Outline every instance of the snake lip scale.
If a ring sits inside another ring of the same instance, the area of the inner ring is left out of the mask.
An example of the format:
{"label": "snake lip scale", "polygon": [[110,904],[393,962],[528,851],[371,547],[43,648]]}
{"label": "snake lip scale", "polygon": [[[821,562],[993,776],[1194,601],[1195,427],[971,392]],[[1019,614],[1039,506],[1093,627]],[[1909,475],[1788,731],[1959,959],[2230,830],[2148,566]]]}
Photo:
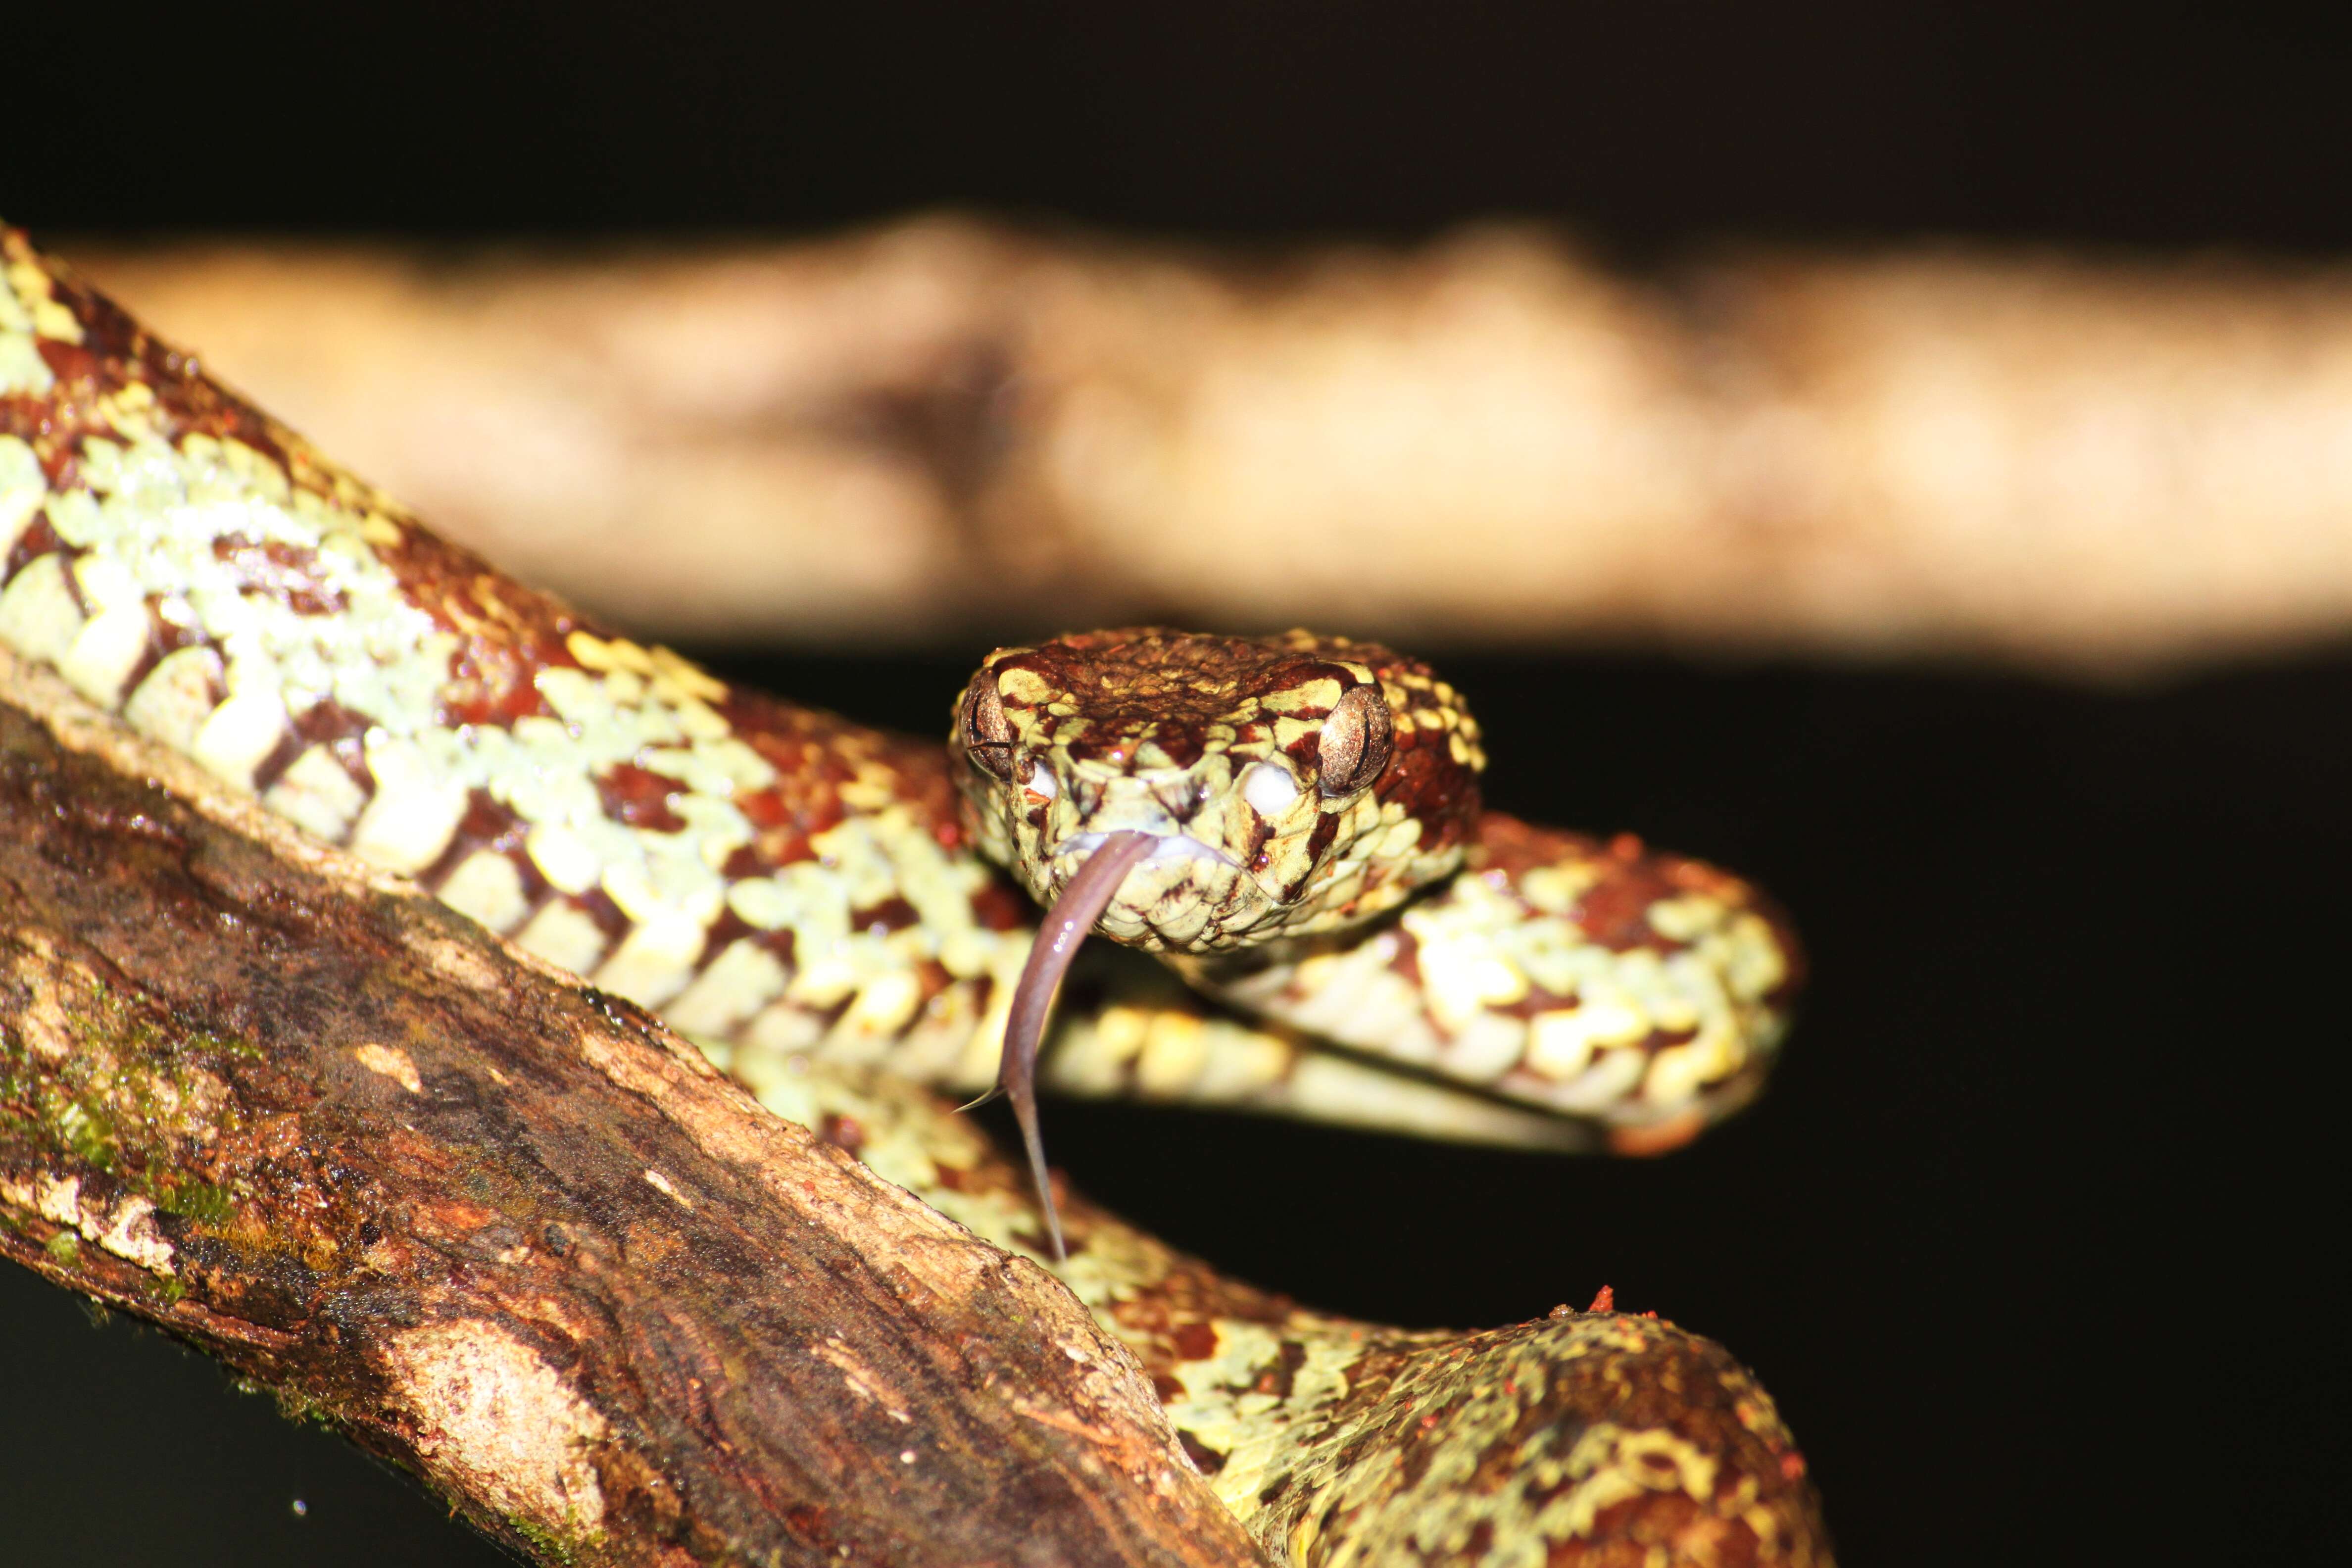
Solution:
{"label": "snake lip scale", "polygon": [[[1534,826],[1481,807],[1481,732],[1460,695],[1424,664],[1376,645],[1299,633],[1251,640],[1143,628],[1078,634],[990,654],[958,700],[946,746],[884,733],[734,686],[497,574],[226,391],[10,230],[0,228],[0,647],[323,842],[405,878],[510,943],[666,1020],[755,1094],[1000,1247],[1045,1258],[1063,1238],[978,1136],[908,1081],[1032,1094],[1008,1025],[1051,993],[1018,977],[1084,930],[1038,931],[1023,894],[1051,901],[1102,866],[1100,918],[1066,919],[1159,956],[1192,992],[1112,994],[1072,1012],[1040,1066],[1049,1088],[1307,1117],[1443,1138],[1646,1153],[1675,1147],[1754,1096],[1776,1056],[1803,968],[1785,918],[1740,878],[1643,845]],[[1762,1389],[1718,1348],[1657,1320],[1571,1311],[1483,1335],[1404,1331],[1312,1312],[1213,1272],[1076,1201],[1061,1279],[1143,1363],[1189,1461],[1278,1560],[1497,1567],[1529,1561],[1824,1564],[1829,1554],[1801,1458]]]}
{"label": "snake lip scale", "polygon": [[[1202,858],[1239,871],[1243,868],[1228,853],[1181,831],[1135,827],[1127,830],[1147,833],[1159,840],[1150,852],[1154,858]],[[1051,874],[1059,885],[1076,872],[1076,864],[1101,847],[1108,833],[1097,831],[1076,834],[1054,845],[1045,853],[1054,863]]]}

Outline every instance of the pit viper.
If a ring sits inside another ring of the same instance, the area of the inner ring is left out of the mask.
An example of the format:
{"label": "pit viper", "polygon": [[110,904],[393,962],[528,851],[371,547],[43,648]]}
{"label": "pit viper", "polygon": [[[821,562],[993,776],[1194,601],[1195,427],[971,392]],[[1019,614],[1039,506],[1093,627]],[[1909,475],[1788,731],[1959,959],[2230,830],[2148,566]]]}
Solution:
{"label": "pit viper", "polygon": [[1716,1348],[1654,1318],[1571,1310],[1486,1335],[1399,1331],[1313,1312],[1218,1276],[1078,1201],[1069,1205],[1069,1255],[1024,1181],[917,1084],[980,1088],[992,1079],[1036,927],[1032,903],[1090,882],[1082,925],[1166,956],[1190,989],[1088,996],[1045,1059],[1051,1086],[1318,1117],[1440,1136],[1638,1152],[1671,1146],[1755,1092],[1778,1041],[1800,966],[1786,924],[1745,882],[1699,863],[1482,812],[1480,735],[1460,696],[1422,664],[1372,645],[1301,635],[1252,641],[1145,631],[1074,637],[994,653],[955,704],[948,745],[886,734],[722,680],[666,649],[640,645],[492,571],[231,394],[11,230],[0,230],[0,644],[329,844],[409,878],[513,943],[659,1014],[779,1113],[809,1125],[992,1241],[1045,1260],[1152,1373],[1183,1450],[1274,1555],[1303,1563],[1826,1562],[1805,1464],[1759,1385]]}

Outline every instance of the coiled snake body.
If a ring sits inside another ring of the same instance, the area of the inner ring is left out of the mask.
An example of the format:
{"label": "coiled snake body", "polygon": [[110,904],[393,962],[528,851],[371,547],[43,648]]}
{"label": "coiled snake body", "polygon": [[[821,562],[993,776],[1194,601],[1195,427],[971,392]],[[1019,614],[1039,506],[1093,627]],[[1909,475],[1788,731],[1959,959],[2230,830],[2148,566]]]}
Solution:
{"label": "coiled snake body", "polygon": [[[1034,917],[989,858],[1050,899],[1113,841],[1135,864],[1104,891],[1107,933],[1166,953],[1215,1008],[1181,996],[1111,998],[1070,1022],[1046,1067],[1054,1085],[1325,1117],[1454,1137],[1641,1150],[1675,1143],[1754,1092],[1777,1039],[1797,965],[1787,931],[1743,882],[1702,865],[1480,813],[1478,731],[1455,694],[1423,666],[1378,647],[1296,635],[1263,642],[1107,633],[994,654],[959,702],[950,748],[887,735],[724,683],[664,649],[643,647],[490,571],[227,394],[109,304],[0,230],[1,644],[329,842],[404,874],[514,942],[662,1014],[781,1112],[815,1126],[853,1127],[859,1156],[1000,1245],[1043,1252],[1036,1208],[976,1136],[906,1081],[978,1087],[992,1075]],[[1268,1546],[1300,1562],[1669,1561],[1817,1561],[1823,1548],[1796,1454],[1759,1388],[1663,1323],[1580,1313],[1473,1338],[1384,1331],[1315,1314],[1227,1281],[1079,1204],[1061,1275],[1153,1371],[1188,1452]],[[1549,1421],[1602,1390],[1611,1420]],[[1679,1370],[1626,1383],[1622,1368],[1645,1356]]]}
{"label": "coiled snake body", "polygon": [[[1792,979],[1791,942],[1742,884],[1710,868],[1529,827],[1478,810],[1479,731],[1455,692],[1422,664],[1376,646],[1299,632],[1259,642],[1148,630],[1091,634],[992,654],[960,701],[952,742],[979,843],[1056,910],[1048,931],[1061,947],[1064,901],[1119,941],[1171,953],[1194,986],[1343,1048],[1436,1073],[1598,1126],[1626,1148],[1660,1147],[1684,1138],[1753,1089]],[[1016,991],[1003,1071],[1045,1182],[1024,1083],[1035,1002]],[[1089,889],[1090,859],[1115,856],[1124,837],[1132,868]],[[1049,989],[1055,967],[1033,962],[1023,985]],[[1412,902],[1413,910],[1383,930],[1375,921]]]}

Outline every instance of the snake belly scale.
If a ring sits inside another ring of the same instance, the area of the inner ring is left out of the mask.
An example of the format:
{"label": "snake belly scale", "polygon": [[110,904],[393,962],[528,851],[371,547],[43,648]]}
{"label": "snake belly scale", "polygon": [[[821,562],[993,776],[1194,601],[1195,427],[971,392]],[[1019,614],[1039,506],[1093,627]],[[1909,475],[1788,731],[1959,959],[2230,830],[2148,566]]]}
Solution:
{"label": "snake belly scale", "polygon": [[[7,230],[0,230],[0,645],[333,846],[406,876],[516,944],[660,1014],[786,1116],[856,1127],[860,1157],[1000,1244],[1042,1251],[1034,1209],[970,1133],[906,1080],[977,1088],[991,1079],[1035,914],[1103,837],[1144,831],[1164,841],[1114,892],[1102,929],[1169,958],[1214,1005],[1175,996],[1110,997],[1065,1028],[1046,1079],[1076,1092],[1145,1094],[1482,1140],[1643,1150],[1678,1142],[1754,1093],[1775,1050],[1800,966],[1786,924],[1738,879],[1694,862],[1480,812],[1478,733],[1457,695],[1423,667],[1378,647],[1298,636],[1257,643],[1110,633],[997,653],[959,702],[950,746],[889,735],[730,684],[507,579],[322,458]],[[1554,1433],[1526,1425],[1527,1403],[1618,1358],[1684,1354],[1679,1330],[1611,1314],[1567,1314],[1481,1340],[1370,1329],[1232,1285],[1079,1204],[1063,1276],[1155,1372],[1189,1451],[1271,1549],[1310,1562],[1537,1563],[1664,1498],[1675,1521],[1746,1544],[1720,1561],[1826,1561],[1801,1465],[1763,1393],[1735,1366],[1694,1361],[1605,1424]],[[1491,1463],[1550,1467],[1541,1495],[1484,1499],[1460,1489]],[[1365,1460],[1383,1444],[1421,1456],[1406,1477]]]}

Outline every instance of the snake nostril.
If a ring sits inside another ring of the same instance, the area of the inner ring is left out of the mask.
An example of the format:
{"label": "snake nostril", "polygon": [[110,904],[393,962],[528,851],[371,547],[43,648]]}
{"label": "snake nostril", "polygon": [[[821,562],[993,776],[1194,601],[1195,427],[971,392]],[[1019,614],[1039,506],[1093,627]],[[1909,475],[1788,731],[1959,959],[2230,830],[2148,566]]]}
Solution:
{"label": "snake nostril", "polygon": [[1190,778],[1153,784],[1151,793],[1164,810],[1179,823],[1189,821],[1201,808],[1206,798],[1206,788]]}

